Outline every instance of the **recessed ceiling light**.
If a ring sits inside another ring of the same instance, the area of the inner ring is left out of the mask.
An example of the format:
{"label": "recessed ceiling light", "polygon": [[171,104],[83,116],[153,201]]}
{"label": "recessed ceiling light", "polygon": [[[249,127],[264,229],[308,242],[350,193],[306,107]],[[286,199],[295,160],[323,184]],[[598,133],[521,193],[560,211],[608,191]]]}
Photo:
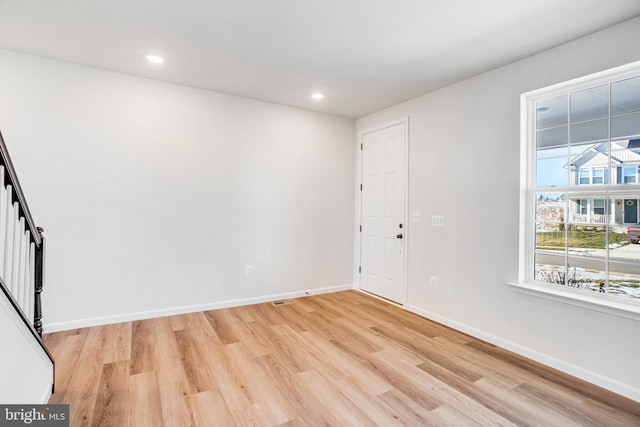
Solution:
{"label": "recessed ceiling light", "polygon": [[151,54],[146,56],[146,59],[151,62],[158,64],[160,64],[164,62],[164,60],[162,57],[155,55],[154,55]]}
{"label": "recessed ceiling light", "polygon": [[324,98],[324,95],[321,93],[315,93],[311,95],[312,98],[316,100],[320,100]]}

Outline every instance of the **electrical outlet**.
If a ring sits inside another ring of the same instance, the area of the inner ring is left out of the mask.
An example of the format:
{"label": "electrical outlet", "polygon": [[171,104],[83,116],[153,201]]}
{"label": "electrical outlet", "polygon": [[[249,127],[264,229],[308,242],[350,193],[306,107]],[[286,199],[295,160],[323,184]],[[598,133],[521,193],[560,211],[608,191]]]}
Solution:
{"label": "electrical outlet", "polygon": [[248,276],[252,276],[253,274],[253,265],[246,265],[245,270],[246,275]]}
{"label": "electrical outlet", "polygon": [[412,222],[417,224],[420,223],[421,223],[421,214],[416,212],[412,213]]}
{"label": "electrical outlet", "polygon": [[437,281],[437,277],[435,276],[430,276],[430,284],[432,287],[436,287],[438,286]]}

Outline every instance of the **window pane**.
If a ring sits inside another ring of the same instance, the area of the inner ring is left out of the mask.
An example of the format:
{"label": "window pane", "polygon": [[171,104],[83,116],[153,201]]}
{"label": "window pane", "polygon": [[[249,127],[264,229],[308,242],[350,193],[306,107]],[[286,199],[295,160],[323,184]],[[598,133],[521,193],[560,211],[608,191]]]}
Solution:
{"label": "window pane", "polygon": [[[569,214],[568,220],[571,230],[569,237],[580,237],[578,233],[593,232],[604,232],[607,225],[610,221],[608,214],[608,209],[605,192],[594,192],[591,197],[579,196],[581,198],[575,198],[569,197],[567,200],[567,211]],[[604,248],[606,238],[602,237],[602,247]]]}
{"label": "window pane", "polygon": [[[556,223],[539,223],[536,232],[536,250],[548,250],[559,251],[564,253],[566,240],[565,232],[563,231],[564,227]],[[562,265],[564,265],[563,261]]]}
{"label": "window pane", "polygon": [[586,169],[583,169],[579,170],[579,179],[578,183],[582,185],[583,184],[589,184],[590,182],[590,170]]}
{"label": "window pane", "polygon": [[639,213],[640,205],[640,194],[635,192],[631,193],[625,193],[613,196],[611,205],[608,207],[611,211],[612,221],[611,232],[622,234],[628,237],[630,241],[633,241],[634,234],[627,235],[628,227],[639,223],[640,221]]}
{"label": "window pane", "polygon": [[535,280],[551,283],[564,285],[566,282],[565,266],[566,254],[566,224],[564,221],[564,208],[565,204],[558,194],[539,194],[536,209],[536,236],[535,267],[534,276]]}
{"label": "window pane", "polygon": [[579,255],[584,255],[589,254],[604,257],[605,253],[594,252],[596,249],[601,250],[605,250],[607,243],[606,224],[598,223],[587,223],[589,224],[576,225],[572,225],[568,235],[568,245],[572,253]]}
{"label": "window pane", "polygon": [[536,201],[536,232],[555,231],[564,231],[564,226],[558,224],[563,224],[565,221],[564,210],[565,212],[565,201],[563,195],[556,193],[538,193]]}
{"label": "window pane", "polygon": [[633,248],[634,246],[630,242],[626,232],[627,226],[623,226],[614,224],[608,227],[608,236],[609,254],[610,258],[626,259],[630,260],[633,259],[639,259],[640,251],[640,245],[637,246],[637,250]]}
{"label": "window pane", "polygon": [[584,199],[578,199],[570,201],[569,210],[570,208],[570,216],[569,221],[571,224],[582,223],[587,223],[588,204],[588,200]]}
{"label": "window pane", "polygon": [[581,199],[580,209],[580,213],[585,215],[585,217],[585,218],[581,219],[579,222],[587,223],[588,221],[588,217],[587,219],[586,217],[589,213],[589,202],[587,199],[583,199],[582,201]]}
{"label": "window pane", "polygon": [[571,135],[570,140],[572,144],[583,143],[590,143],[607,141],[609,137],[608,119],[601,119],[599,120],[589,121],[571,125]]}
{"label": "window pane", "polygon": [[596,199],[594,200],[593,201],[593,212],[594,216],[600,216],[600,218],[595,218],[595,221],[592,221],[592,222],[600,224],[600,223],[605,224],[608,222],[602,217],[605,215],[606,211],[606,207],[605,200],[603,199]]}
{"label": "window pane", "polygon": [[[536,251],[535,256],[535,269],[534,276],[535,280],[586,290],[598,292],[600,288],[606,289],[606,265],[604,260],[596,258],[569,256],[567,259],[562,253],[555,253],[548,251]],[[563,264],[568,262],[568,268]]]}
{"label": "window pane", "polygon": [[567,285],[583,289],[598,289],[601,283],[606,283],[606,256],[607,240],[606,225],[602,224],[590,224],[572,225],[568,233],[568,269]]}
{"label": "window pane", "polygon": [[613,115],[635,111],[640,111],[640,77],[630,79],[617,82],[611,84],[611,114]]}
{"label": "window pane", "polygon": [[[535,264],[534,279],[542,282],[562,285],[566,285],[566,274],[564,266],[557,265],[552,263],[548,264],[544,262],[549,258],[549,254],[536,252],[535,256],[536,262]],[[564,256],[557,256],[557,260],[564,260]]]}
{"label": "window pane", "polygon": [[611,135],[612,139],[633,138],[640,138],[640,112],[636,113],[628,114],[620,116],[611,116]]}
{"label": "window pane", "polygon": [[632,183],[636,183],[637,179],[637,166],[631,166],[629,167],[623,167],[622,170],[622,182],[626,184]]}
{"label": "window pane", "polygon": [[568,123],[567,116],[567,95],[562,95],[562,96],[542,101],[536,102],[536,125],[537,129],[541,129]]}
{"label": "window pane", "polygon": [[[608,143],[584,146],[571,146],[571,160],[568,167],[572,174],[570,181],[573,185],[596,184],[602,184],[608,181],[608,171],[610,158],[607,153]],[[594,172],[595,180],[590,179]]]}
{"label": "window pane", "polygon": [[[610,259],[609,264],[609,280],[605,292],[615,296],[636,299],[640,299],[640,264],[637,260],[631,261],[621,261],[614,259]],[[635,248],[637,245],[633,245]]]}
{"label": "window pane", "polygon": [[566,186],[568,185],[568,180],[567,157],[562,157],[560,158],[553,158],[537,160],[536,181],[536,185],[539,187]]}
{"label": "window pane", "polygon": [[593,169],[592,174],[592,183],[595,184],[601,184],[605,183],[605,170],[603,169]]}
{"label": "window pane", "polygon": [[618,141],[612,144],[612,150],[611,154],[612,164],[612,182],[616,184],[633,183],[635,182],[636,170],[636,165],[640,163],[640,150],[639,146],[640,140],[633,140],[629,141]]}
{"label": "window pane", "polygon": [[571,94],[570,98],[571,104],[571,122],[575,122],[604,117],[608,116],[609,112],[608,101],[608,86],[601,86],[598,87]]}
{"label": "window pane", "polygon": [[[629,194],[616,196],[612,204],[614,212],[615,225],[609,227],[609,279],[606,291],[613,295],[631,298],[640,298],[640,227],[633,227],[637,222],[638,210],[638,203],[640,199],[640,194]],[[634,224],[625,225],[625,217]]]}
{"label": "window pane", "polygon": [[544,130],[540,130],[536,132],[536,149],[546,148],[559,147],[567,146],[568,142],[568,126],[562,126],[548,129]]}
{"label": "window pane", "polygon": [[605,288],[607,280],[606,267],[606,262],[603,254],[601,257],[593,256],[588,253],[584,255],[572,256],[568,256],[568,269],[567,286],[573,287],[585,290],[598,292],[601,287]]}

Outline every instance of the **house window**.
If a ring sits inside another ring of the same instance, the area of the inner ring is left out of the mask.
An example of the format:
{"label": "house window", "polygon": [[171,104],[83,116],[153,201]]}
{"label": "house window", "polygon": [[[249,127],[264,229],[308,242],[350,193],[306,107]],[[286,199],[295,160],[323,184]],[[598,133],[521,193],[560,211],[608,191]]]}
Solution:
{"label": "house window", "polygon": [[608,169],[604,168],[596,168],[594,169],[579,169],[576,174],[577,182],[575,183],[579,185],[596,184],[603,184],[608,183]]}
{"label": "house window", "polygon": [[[521,240],[520,279],[516,287],[553,295],[567,294],[569,299],[594,301],[595,306],[628,307],[640,318],[640,246],[632,243],[633,239],[627,235],[628,224],[638,223],[640,192],[638,169],[640,162],[640,61],[616,69],[531,92],[522,95],[522,152],[527,154],[522,157]],[[611,183],[609,176],[617,177]]]}
{"label": "house window", "polygon": [[592,183],[595,184],[604,184],[605,182],[605,178],[604,180],[605,174],[605,169],[597,168],[599,169],[593,169],[592,172]]}
{"label": "house window", "polygon": [[605,215],[605,200],[603,199],[596,199],[594,200],[593,201],[593,213],[596,215]]}
{"label": "house window", "polygon": [[590,171],[586,169],[581,169],[579,172],[579,184],[583,185],[586,184],[590,184]]}
{"label": "house window", "polygon": [[634,166],[630,167],[624,167],[623,170],[623,182],[624,184],[635,183],[637,182],[637,166]]}

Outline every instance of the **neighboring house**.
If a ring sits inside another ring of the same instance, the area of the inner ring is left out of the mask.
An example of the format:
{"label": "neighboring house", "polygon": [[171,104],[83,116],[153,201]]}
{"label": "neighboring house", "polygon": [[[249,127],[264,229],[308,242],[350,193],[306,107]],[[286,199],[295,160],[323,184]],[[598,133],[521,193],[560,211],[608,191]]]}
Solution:
{"label": "neighboring house", "polygon": [[[612,180],[616,184],[634,184],[640,182],[640,139],[612,142],[610,152],[608,142],[592,145],[576,157],[567,165],[571,173],[571,180],[576,186],[606,184]],[[594,197],[575,198],[571,201],[569,222],[574,223],[603,224],[635,224],[639,222],[640,195],[622,195],[618,198],[612,196],[608,202],[609,206],[607,210],[607,199]]]}

